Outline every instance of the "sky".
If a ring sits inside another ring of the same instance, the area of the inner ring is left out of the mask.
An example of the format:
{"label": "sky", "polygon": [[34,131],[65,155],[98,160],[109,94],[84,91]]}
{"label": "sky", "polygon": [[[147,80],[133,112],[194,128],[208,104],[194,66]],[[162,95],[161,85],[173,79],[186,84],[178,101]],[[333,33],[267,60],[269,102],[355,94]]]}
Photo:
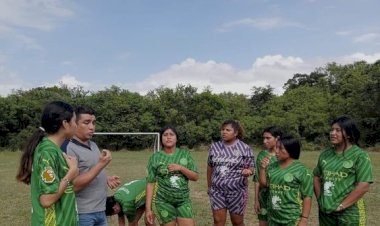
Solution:
{"label": "sky", "polygon": [[0,0],[0,96],[6,96],[17,90],[26,90],[42,86],[47,87],[62,84],[72,87],[80,86],[89,91],[103,90],[113,85],[144,95],[149,91],[162,87],[176,88],[178,84],[195,86],[200,92],[210,88],[214,93],[229,92],[250,95],[253,87],[272,86],[276,94],[282,94],[284,83],[296,73],[309,73],[332,62],[347,64],[362,60],[372,63],[380,59],[380,1],[376,0],[194,0],[102,0]]}

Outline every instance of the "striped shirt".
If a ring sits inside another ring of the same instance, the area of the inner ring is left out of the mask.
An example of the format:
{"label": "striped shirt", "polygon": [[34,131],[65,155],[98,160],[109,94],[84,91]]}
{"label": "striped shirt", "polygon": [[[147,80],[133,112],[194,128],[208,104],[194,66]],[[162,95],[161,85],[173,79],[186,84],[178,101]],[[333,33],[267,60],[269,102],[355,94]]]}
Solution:
{"label": "striped shirt", "polygon": [[319,177],[321,181],[321,193],[318,202],[320,210],[323,212],[329,213],[335,211],[340,203],[353,191],[358,182],[365,182],[372,183],[373,179],[372,164],[368,154],[357,146],[354,145],[343,153],[336,153],[334,149],[327,149],[321,153],[316,167],[313,172],[315,176]]}
{"label": "striped shirt", "polygon": [[208,160],[208,166],[213,168],[211,179],[211,189],[215,190],[231,192],[241,192],[242,188],[244,190],[248,189],[248,182],[247,177],[242,176],[242,170],[249,168],[254,168],[254,158],[252,149],[246,144],[240,140],[237,140],[234,144],[230,145],[226,145],[225,142],[221,141],[212,144],[209,151]]}
{"label": "striped shirt", "polygon": [[40,195],[46,194],[50,194],[58,192],[59,187],[61,180],[68,172],[68,166],[59,147],[52,142],[48,138],[44,138],[37,147],[34,154],[33,161],[31,180],[32,217],[32,225],[41,226],[41,225],[48,226],[77,226],[78,222],[77,211],[75,197],[72,184],[68,186],[62,195],[53,205],[48,208],[43,208],[40,203],[39,199]]}
{"label": "striped shirt", "polygon": [[304,197],[313,197],[313,179],[311,171],[305,167],[302,163],[295,159],[290,165],[285,168],[280,168],[280,162],[275,162],[269,165],[267,172],[267,178],[269,189],[269,210],[270,212],[269,217],[270,221],[279,224],[288,224],[298,219],[302,213],[303,201]]}
{"label": "striped shirt", "polygon": [[198,170],[196,164],[191,156],[189,151],[177,148],[174,154],[168,154],[163,151],[155,152],[150,158],[148,162],[147,168],[148,172],[147,181],[149,183],[157,183],[156,186],[157,186],[156,195],[160,197],[166,197],[167,199],[178,200],[184,200],[189,198],[189,193],[188,178],[184,175],[177,171],[169,172],[168,167],[169,164],[178,164],[192,171],[197,172]]}

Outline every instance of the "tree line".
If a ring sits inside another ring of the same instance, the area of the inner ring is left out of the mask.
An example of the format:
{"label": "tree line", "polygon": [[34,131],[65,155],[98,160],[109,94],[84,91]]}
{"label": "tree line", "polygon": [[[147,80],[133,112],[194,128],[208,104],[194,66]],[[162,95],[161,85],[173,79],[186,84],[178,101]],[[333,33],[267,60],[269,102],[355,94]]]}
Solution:
{"label": "tree line", "polygon": [[[97,118],[97,132],[155,132],[168,123],[176,126],[180,135],[179,142],[191,148],[202,145],[208,145],[214,140],[220,139],[220,124],[227,119],[234,119],[239,120],[245,130],[245,141],[251,144],[261,144],[261,130],[270,125],[278,125],[286,131],[301,139],[305,146],[312,145],[328,145],[329,122],[334,118],[341,115],[348,115],[354,118],[358,124],[362,133],[361,146],[373,146],[380,143],[380,82],[380,60],[372,64],[362,61],[344,65],[329,63],[324,67],[318,68],[309,74],[296,74],[284,84],[285,92],[281,95],[275,95],[271,86],[261,87],[253,87],[251,95],[227,92],[216,94],[209,89],[200,91],[190,85],[179,85],[174,89],[163,87],[152,90],[144,95],[114,86],[101,91],[91,92],[80,87],[70,88],[64,85],[52,87],[40,87],[29,90],[18,90],[5,97],[0,97],[0,147],[4,149],[19,150],[34,131],[39,127],[41,112],[44,105],[53,100],[62,100],[74,105],[86,105],[95,109]],[[115,151],[126,147],[137,150],[143,148],[151,148],[153,137],[141,136],[126,136],[121,138],[114,136],[96,136],[99,145]]]}

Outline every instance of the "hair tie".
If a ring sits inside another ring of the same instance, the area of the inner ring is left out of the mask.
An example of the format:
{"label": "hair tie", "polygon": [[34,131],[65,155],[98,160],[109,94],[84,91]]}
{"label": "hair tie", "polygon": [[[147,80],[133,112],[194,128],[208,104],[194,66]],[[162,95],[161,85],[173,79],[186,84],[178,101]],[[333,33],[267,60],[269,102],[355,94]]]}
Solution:
{"label": "hair tie", "polygon": [[44,132],[45,132],[45,129],[41,126],[40,125],[39,129]]}

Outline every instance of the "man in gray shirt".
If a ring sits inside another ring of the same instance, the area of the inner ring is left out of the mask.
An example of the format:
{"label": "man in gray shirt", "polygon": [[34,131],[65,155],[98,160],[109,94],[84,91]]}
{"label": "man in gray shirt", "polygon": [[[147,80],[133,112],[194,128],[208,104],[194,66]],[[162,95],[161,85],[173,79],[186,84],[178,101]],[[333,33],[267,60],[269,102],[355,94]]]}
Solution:
{"label": "man in gray shirt", "polygon": [[107,221],[105,212],[107,193],[107,186],[113,189],[120,185],[120,179],[116,176],[107,176],[104,168],[112,161],[111,151],[103,149],[101,152],[98,147],[91,139],[95,131],[96,119],[94,110],[88,107],[78,106],[75,111],[77,119],[77,129],[74,137],[67,146],[67,154],[76,157],[78,161],[78,165],[80,173],[73,181],[74,188],[76,195],[77,205],[79,216],[79,226],[107,226]]}

